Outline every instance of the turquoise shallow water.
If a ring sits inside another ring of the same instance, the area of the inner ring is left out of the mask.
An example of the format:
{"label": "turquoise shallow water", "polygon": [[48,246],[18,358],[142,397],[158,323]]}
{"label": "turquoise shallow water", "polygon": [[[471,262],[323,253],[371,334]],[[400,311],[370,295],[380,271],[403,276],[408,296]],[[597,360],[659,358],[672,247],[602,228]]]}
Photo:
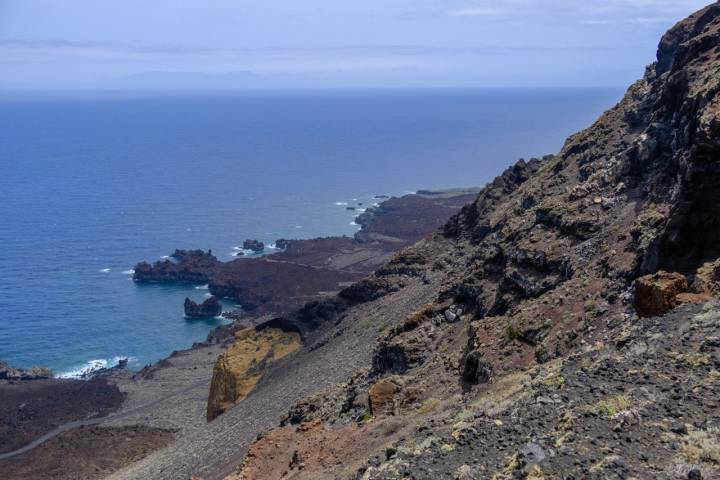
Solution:
{"label": "turquoise shallow water", "polygon": [[346,211],[343,202],[372,203],[374,194],[401,194],[423,188],[482,185],[517,158],[556,152],[567,135],[590,124],[598,114],[620,98],[621,90],[377,91],[252,93],[215,95],[31,94],[0,94],[0,359],[22,366],[43,364],[62,374],[79,370],[92,361],[112,363],[119,357],[131,357],[131,366],[137,368],[202,339],[219,321],[185,321],[181,303],[186,295],[201,301],[205,291],[186,287],[134,285],[128,271],[140,259],[156,259],[178,248],[211,248],[224,261],[244,238],[273,239],[354,233],[353,212]]}

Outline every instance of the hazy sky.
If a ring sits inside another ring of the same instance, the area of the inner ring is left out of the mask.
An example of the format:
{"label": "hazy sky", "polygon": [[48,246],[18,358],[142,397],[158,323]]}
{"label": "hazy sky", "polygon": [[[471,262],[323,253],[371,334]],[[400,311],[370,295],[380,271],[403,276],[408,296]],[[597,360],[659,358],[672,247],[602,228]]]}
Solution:
{"label": "hazy sky", "polygon": [[170,85],[318,87],[333,86],[623,86],[640,77],[645,64],[652,62],[660,35],[675,22],[707,4],[708,0],[354,0],[52,0],[0,0],[0,88],[88,88],[161,86]]}

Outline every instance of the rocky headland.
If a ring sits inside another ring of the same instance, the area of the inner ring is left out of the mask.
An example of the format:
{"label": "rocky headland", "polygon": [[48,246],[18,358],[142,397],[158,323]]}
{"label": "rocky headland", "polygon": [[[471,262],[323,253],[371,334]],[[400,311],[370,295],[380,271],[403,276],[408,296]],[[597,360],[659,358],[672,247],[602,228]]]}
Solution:
{"label": "rocky headland", "polygon": [[136,282],[145,283],[168,283],[191,284],[204,284],[208,282],[211,276],[219,270],[221,263],[210,251],[206,252],[202,250],[176,250],[169,257],[163,260],[159,260],[152,264],[145,262],[139,262],[133,269],[133,278]]}
{"label": "rocky headland", "polygon": [[[475,197],[478,189],[455,189],[442,191],[430,191],[386,199],[376,207],[371,207],[356,219],[362,228],[352,237],[326,237],[311,239],[279,239],[274,243],[279,252],[260,257],[240,258],[227,262],[220,262],[212,253],[201,250],[176,250],[170,258],[153,263],[141,262],[135,267],[134,280],[140,283],[159,283],[208,284],[210,293],[217,297],[233,299],[242,305],[244,311],[257,315],[272,312],[278,314],[289,313],[310,302],[333,296],[343,288],[361,279],[388,261],[394,252],[413,243],[441,226],[463,206]],[[245,240],[242,249],[262,252],[265,246],[257,240]]]}

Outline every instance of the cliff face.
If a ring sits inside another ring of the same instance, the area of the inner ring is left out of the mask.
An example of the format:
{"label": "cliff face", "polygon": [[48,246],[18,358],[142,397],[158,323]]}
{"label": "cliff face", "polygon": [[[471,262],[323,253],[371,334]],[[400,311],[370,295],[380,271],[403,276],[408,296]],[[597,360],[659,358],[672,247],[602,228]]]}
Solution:
{"label": "cliff face", "polygon": [[[397,254],[391,262],[346,291],[323,312],[339,326],[361,314],[373,319],[381,303],[384,323],[369,363],[359,365],[353,377],[294,406],[285,422],[303,427],[277,432],[299,452],[331,434],[309,422],[320,422],[328,428],[363,428],[353,446],[359,453],[375,447],[381,435],[385,446],[373,455],[344,459],[345,468],[327,466],[326,473],[332,478],[629,478],[701,478],[718,474],[720,443],[716,418],[718,350],[706,342],[718,334],[713,312],[719,305],[708,299],[717,289],[720,248],[720,3],[715,3],[674,26],[661,40],[656,63],[648,67],[643,79],[632,85],[622,100],[591,127],[569,138],[558,155],[516,164],[490,184],[438,233]],[[238,473],[239,478],[256,478],[264,461],[259,445]],[[317,466],[303,474],[302,458],[293,458],[286,470],[296,478],[316,478]],[[638,318],[634,305],[644,305],[654,315],[684,304],[664,320]],[[406,314],[409,298],[415,303],[415,313]],[[641,276],[642,288],[633,288]]]}
{"label": "cliff face", "polygon": [[234,342],[218,359],[215,365],[208,400],[207,419],[212,420],[249,394],[262,378],[267,368],[274,362],[296,351],[301,345],[300,333],[278,323],[269,322],[260,327],[253,327],[242,330],[236,333]]}

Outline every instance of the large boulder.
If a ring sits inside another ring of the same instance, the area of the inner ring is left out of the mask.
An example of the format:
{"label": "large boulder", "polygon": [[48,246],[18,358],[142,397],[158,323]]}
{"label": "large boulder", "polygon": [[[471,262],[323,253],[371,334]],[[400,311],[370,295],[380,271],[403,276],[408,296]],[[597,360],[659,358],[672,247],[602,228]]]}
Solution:
{"label": "large boulder", "polygon": [[189,298],[186,297],[184,304],[185,317],[196,318],[210,318],[218,316],[222,313],[222,306],[218,298],[212,295],[203,302],[199,304]]}
{"label": "large boulder", "polygon": [[395,396],[400,392],[400,387],[388,377],[379,381],[372,386],[368,393],[368,405],[370,413],[375,416],[383,414],[390,414],[394,413],[395,407]]}
{"label": "large boulder", "polygon": [[657,273],[641,277],[636,280],[635,289],[635,307],[639,316],[646,317],[662,315],[675,308],[678,304],[677,296],[682,293],[688,291],[688,282],[685,276],[676,272],[672,272],[659,271]]}

